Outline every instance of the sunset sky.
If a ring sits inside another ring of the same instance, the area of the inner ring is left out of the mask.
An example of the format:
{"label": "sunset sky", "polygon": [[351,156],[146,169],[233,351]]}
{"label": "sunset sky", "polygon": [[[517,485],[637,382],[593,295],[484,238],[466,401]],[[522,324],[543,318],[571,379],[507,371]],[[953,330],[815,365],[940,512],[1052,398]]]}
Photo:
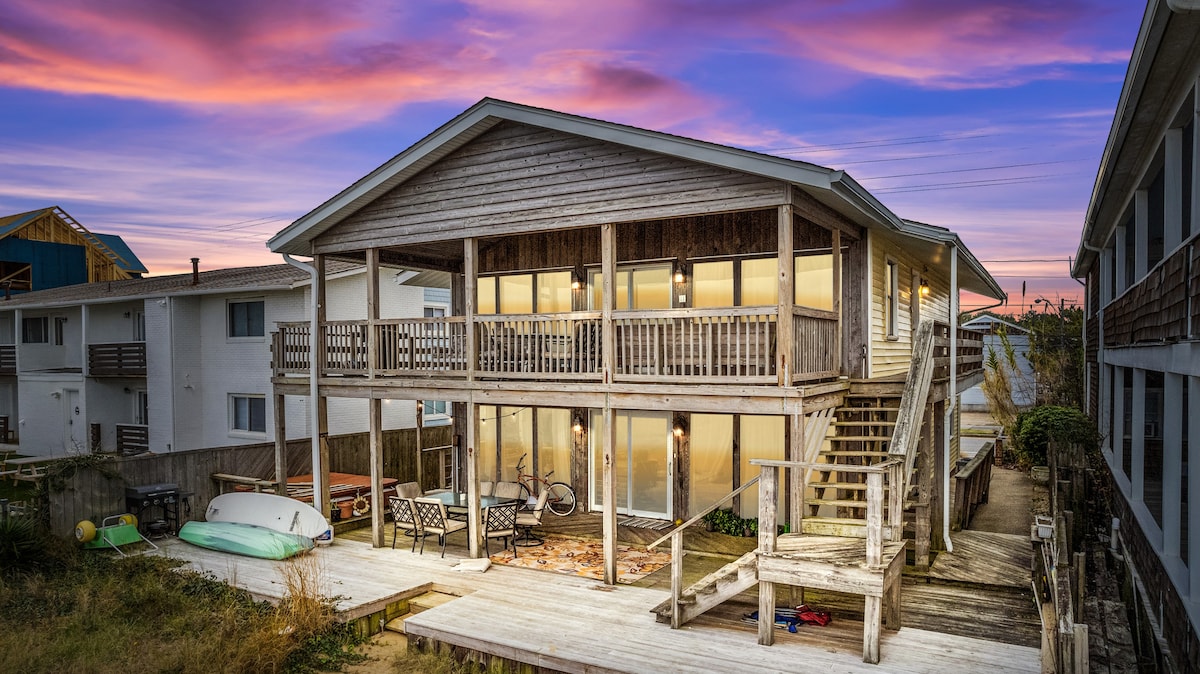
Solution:
{"label": "sunset sky", "polygon": [[1018,304],[1027,281],[1026,305],[1039,296],[1075,298],[1081,288],[1067,273],[1145,4],[1134,0],[727,0],[604,0],[452,0],[393,2],[374,0],[105,0],[5,0],[0,13],[0,216],[57,204],[91,230],[122,235],[154,274],[184,272],[195,255],[205,268],[278,263],[264,243],[274,233],[485,96],[678,134],[844,169],[902,217],[956,230]]}

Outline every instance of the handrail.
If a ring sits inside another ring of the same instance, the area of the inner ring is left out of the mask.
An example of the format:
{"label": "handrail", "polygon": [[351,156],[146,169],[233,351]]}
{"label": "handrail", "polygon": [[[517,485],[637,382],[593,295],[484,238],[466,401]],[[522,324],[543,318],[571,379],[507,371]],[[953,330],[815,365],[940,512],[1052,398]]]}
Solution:
{"label": "handrail", "polygon": [[901,464],[899,458],[895,458],[869,465],[833,464],[818,462],[762,459],[749,459],[750,465],[764,466],[829,470],[831,465],[835,465],[836,472],[859,473],[885,473],[891,466]]}
{"label": "handrail", "polygon": [[904,461],[904,482],[908,480],[916,460],[916,452],[932,377],[933,362],[934,330],[933,321],[921,321],[914,343],[912,358],[889,449],[889,454]]}
{"label": "handrail", "polygon": [[660,544],[698,521],[727,501],[738,495],[758,482],[760,478],[756,476],[721,499],[717,501],[701,512],[655,541],[647,545],[647,551],[653,550]]}

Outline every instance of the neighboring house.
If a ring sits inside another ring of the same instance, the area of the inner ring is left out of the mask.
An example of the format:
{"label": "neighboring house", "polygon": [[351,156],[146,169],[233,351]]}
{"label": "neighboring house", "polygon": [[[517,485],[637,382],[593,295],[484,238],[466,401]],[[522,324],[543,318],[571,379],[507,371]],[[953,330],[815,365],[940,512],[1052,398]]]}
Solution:
{"label": "neighboring house", "polygon": [[[0,414],[7,415],[24,454],[53,456],[99,450],[166,452],[273,441],[275,428],[270,379],[271,345],[269,333],[274,323],[307,321],[309,314],[309,274],[291,265],[281,264],[78,285],[28,293],[0,302]],[[333,320],[359,318],[366,314],[364,266],[338,262],[329,268],[327,317]],[[396,283],[396,270],[380,270],[380,304],[390,315],[422,317],[427,289]],[[329,408],[330,433],[360,432],[366,428],[366,405],[360,401],[337,401]],[[288,437],[306,437],[310,432],[308,407],[298,398],[286,406]],[[410,427],[416,422],[412,403],[388,405],[383,421],[387,428]],[[445,308],[436,300],[428,306]]]}
{"label": "neighboring house", "polygon": [[[984,335],[984,358],[986,363],[990,353],[994,351],[998,360],[1010,375],[1013,402],[1020,408],[1032,407],[1036,401],[1036,388],[1033,368],[1028,359],[1029,339],[1028,331],[1018,325],[994,316],[982,315],[962,324],[962,328],[980,332]],[[977,385],[962,393],[961,406],[962,411],[986,412],[989,408],[981,385]],[[1013,349],[1017,367],[1015,373],[1008,363],[1000,333],[1005,335]]]}
{"label": "neighboring house", "polygon": [[56,206],[0,218],[0,295],[41,290],[82,283],[124,280],[139,277],[148,271],[128,246],[119,236],[91,232]]}
{"label": "neighboring house", "polygon": [[[612,544],[618,514],[671,521],[701,513],[759,474],[755,459],[825,460],[831,469],[815,471],[803,492],[784,490],[788,522],[807,531],[864,536],[862,474],[837,469],[846,463],[871,464],[889,456],[916,461],[920,495],[914,506],[918,563],[943,541],[950,411],[957,394],[981,378],[981,336],[955,328],[960,290],[1002,299],[1000,287],[952,231],[898,218],[842,171],[646,130],[486,98],[277,234],[267,245],[277,253],[312,255],[317,266],[344,258],[449,273],[454,315],[420,321],[377,318],[325,327],[317,344],[333,361],[339,349],[328,336],[351,328],[375,355],[353,368],[307,369],[308,332],[281,328],[279,339],[297,345],[297,357],[277,363],[276,394],[307,395],[310,374],[318,376],[322,397],[380,400],[444,399],[453,402],[460,466],[457,487],[474,495],[480,481],[512,480],[522,455],[528,470],[574,484],[582,508],[603,513],[605,541]],[[741,515],[758,514],[758,492],[752,489],[732,500]],[[922,418],[928,419],[926,441],[918,443]]]}
{"label": "neighboring house", "polygon": [[1200,671],[1200,498],[1192,498],[1200,479],[1200,427],[1200,189],[1198,120],[1200,63],[1200,5],[1194,2],[1153,0],[1148,3],[1096,179],[1073,274],[1086,280],[1085,336],[1087,367],[1087,406],[1101,433],[1114,514],[1120,522],[1113,545],[1127,564],[1141,632],[1156,638],[1136,640],[1158,652],[1160,671]]}

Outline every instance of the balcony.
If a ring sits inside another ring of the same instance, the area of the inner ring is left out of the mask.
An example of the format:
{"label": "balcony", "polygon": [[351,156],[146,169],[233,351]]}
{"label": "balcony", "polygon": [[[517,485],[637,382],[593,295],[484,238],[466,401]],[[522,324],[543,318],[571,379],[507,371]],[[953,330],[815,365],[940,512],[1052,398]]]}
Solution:
{"label": "balcony", "polygon": [[[467,322],[461,317],[380,320],[374,324],[377,353],[375,363],[368,363],[367,321],[332,321],[323,326],[326,344],[323,373],[360,376],[465,378],[472,363],[476,378],[599,381],[603,378],[603,329],[600,311],[535,315],[479,315],[471,326],[476,350],[467,358]],[[732,308],[613,312],[613,381],[635,382],[777,384],[777,307]],[[837,316],[832,312],[795,308],[792,317],[796,338],[789,361],[794,364],[793,382],[837,377]],[[275,374],[308,373],[310,334],[309,323],[280,323],[273,339]]]}
{"label": "balcony", "polygon": [[1196,235],[1158,264],[1140,281],[1103,308],[1104,345],[1111,348],[1141,344],[1152,344],[1176,342],[1200,335],[1200,235]]}
{"label": "balcony", "polygon": [[146,351],[145,342],[117,342],[117,343],[88,344],[88,372],[90,376],[101,377],[146,377]]}
{"label": "balcony", "polygon": [[118,453],[122,455],[131,455],[143,453],[149,451],[148,432],[148,426],[144,424],[116,424],[116,448]]}
{"label": "balcony", "polygon": [[14,375],[17,373],[16,364],[16,346],[11,344],[0,345],[0,375]]}

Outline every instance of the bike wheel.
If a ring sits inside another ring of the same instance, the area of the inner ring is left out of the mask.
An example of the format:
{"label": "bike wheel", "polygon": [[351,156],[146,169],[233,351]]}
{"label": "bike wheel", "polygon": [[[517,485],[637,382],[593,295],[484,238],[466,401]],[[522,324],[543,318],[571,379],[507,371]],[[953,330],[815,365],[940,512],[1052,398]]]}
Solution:
{"label": "bike wheel", "polygon": [[532,509],[532,495],[526,484],[520,482],[518,510],[528,510]]}
{"label": "bike wheel", "polygon": [[550,494],[547,500],[546,507],[555,514],[561,516],[565,516],[570,514],[575,510],[576,504],[576,496],[574,490],[567,484],[560,482],[556,482],[550,485],[549,490]]}

